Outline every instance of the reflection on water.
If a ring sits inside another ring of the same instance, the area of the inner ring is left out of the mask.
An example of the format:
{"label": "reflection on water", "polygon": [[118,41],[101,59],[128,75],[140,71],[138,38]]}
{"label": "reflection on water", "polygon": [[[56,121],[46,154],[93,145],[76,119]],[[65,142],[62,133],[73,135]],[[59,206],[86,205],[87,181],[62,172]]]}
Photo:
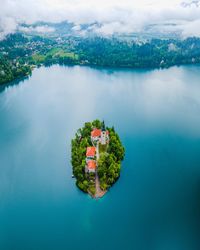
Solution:
{"label": "reflection on water", "polygon": [[[200,83],[199,67],[176,67],[165,70],[143,71],[95,69],[87,67],[66,67],[54,66],[50,68],[41,68],[34,71],[32,77],[18,84],[7,87],[0,93],[0,218],[0,250],[27,249],[95,249],[136,249],[161,250],[166,249],[187,250],[198,249],[199,230],[200,164]],[[70,141],[77,129],[85,122],[96,118],[104,119],[109,126],[115,126],[126,148],[126,156],[123,166],[121,178],[102,200],[95,201],[77,189],[71,176],[70,153]]]}

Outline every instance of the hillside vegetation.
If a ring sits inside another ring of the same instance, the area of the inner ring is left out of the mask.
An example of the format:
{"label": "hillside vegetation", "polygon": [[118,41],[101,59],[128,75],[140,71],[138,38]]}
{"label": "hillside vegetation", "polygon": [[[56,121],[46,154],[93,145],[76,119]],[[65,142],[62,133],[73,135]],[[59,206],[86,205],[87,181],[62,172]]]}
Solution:
{"label": "hillside vegetation", "polygon": [[49,66],[53,64],[68,65],[86,65],[106,67],[147,68],[166,68],[174,65],[195,64],[200,62],[200,38],[188,38],[184,40],[172,39],[167,39],[163,40],[159,39],[152,39],[148,41],[139,42],[129,39],[129,40],[113,38],[93,37],[92,38],[86,37],[58,37],[50,38],[38,36],[25,36],[21,34],[15,34],[7,36],[6,40],[0,41],[0,84],[1,84],[29,75],[34,67]]}

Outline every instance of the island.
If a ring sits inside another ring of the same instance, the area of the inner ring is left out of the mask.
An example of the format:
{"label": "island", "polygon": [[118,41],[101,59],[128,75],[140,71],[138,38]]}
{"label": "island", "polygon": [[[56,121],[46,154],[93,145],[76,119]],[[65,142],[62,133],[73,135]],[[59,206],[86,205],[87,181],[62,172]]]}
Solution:
{"label": "island", "polygon": [[99,120],[95,120],[92,122],[86,122],[83,127],[77,130],[75,137],[71,142],[71,161],[72,165],[73,175],[76,179],[76,186],[84,192],[90,194],[94,198],[99,198],[104,196],[107,191],[118,179],[120,175],[121,166],[121,162],[124,158],[125,150],[122,144],[118,135],[115,131],[114,127],[110,128],[105,126],[105,123]]}

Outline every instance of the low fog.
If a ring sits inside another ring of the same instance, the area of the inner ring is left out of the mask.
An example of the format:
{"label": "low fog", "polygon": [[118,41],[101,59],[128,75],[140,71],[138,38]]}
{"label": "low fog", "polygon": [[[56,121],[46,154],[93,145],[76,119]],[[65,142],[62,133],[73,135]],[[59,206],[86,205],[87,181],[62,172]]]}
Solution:
{"label": "low fog", "polygon": [[[200,24],[200,1],[160,0],[142,0],[138,1],[134,0],[124,0],[122,1],[114,0],[34,0],[0,0],[1,5],[0,14],[0,38],[2,38],[6,35],[14,32],[18,29],[27,29],[19,27],[22,24],[33,24],[40,21],[57,23],[59,22],[66,21],[74,23],[74,29],[79,30],[80,24],[90,24],[89,30],[101,35],[111,35],[114,33],[120,33],[145,32],[146,28],[150,26],[154,27],[155,31],[168,33],[177,32],[183,37],[194,36],[200,36],[200,32],[199,28]],[[54,30],[44,26],[42,26],[37,28],[39,32],[50,32]],[[96,25],[97,23],[101,25]]]}

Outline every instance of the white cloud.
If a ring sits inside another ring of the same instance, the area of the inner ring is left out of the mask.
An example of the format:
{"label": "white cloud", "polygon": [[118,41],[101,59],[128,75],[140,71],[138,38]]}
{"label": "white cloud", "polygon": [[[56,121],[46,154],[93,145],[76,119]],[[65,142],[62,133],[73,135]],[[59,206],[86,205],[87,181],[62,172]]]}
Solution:
{"label": "white cloud", "polygon": [[[198,28],[200,21],[200,14],[199,1],[192,1],[192,2],[185,1],[183,5],[182,0],[125,0],[121,1],[117,0],[0,0],[0,26],[1,36],[14,31],[20,23],[31,24],[38,21],[58,22],[66,20],[76,23],[75,30],[78,29],[79,25],[84,23],[91,24],[98,22],[102,24],[101,27],[93,25],[92,30],[101,34],[111,34],[114,32],[124,32],[126,33],[143,31],[148,25],[158,25],[154,27],[158,30],[164,32],[180,31],[183,36],[200,36],[200,33]],[[47,30],[43,28],[45,32]]]}
{"label": "white cloud", "polygon": [[200,19],[196,20],[195,20],[184,25],[182,35],[184,36],[182,37],[187,37],[195,35],[195,36],[200,37]]}
{"label": "white cloud", "polygon": [[50,33],[55,31],[55,29],[51,27],[50,27],[47,25],[39,25],[41,26],[31,27],[33,26],[27,27],[21,26],[17,29],[20,31],[27,33],[31,32],[42,33]]}

